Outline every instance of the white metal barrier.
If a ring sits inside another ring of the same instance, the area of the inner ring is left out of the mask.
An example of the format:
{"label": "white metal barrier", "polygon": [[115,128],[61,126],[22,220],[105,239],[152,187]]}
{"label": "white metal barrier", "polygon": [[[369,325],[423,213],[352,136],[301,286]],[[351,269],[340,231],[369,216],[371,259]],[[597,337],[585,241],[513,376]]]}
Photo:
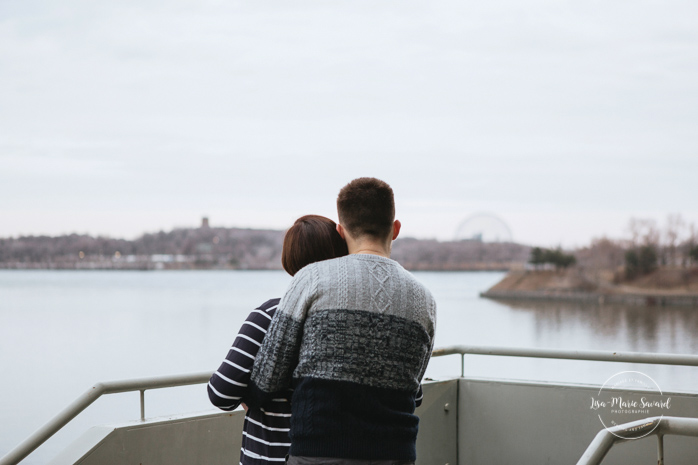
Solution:
{"label": "white metal barrier", "polygon": [[202,373],[174,376],[159,377],[99,383],[89,389],[47,423],[0,460],[0,465],[13,465],[17,464],[67,424],[101,396],[107,394],[140,391],[141,413],[141,419],[145,418],[145,399],[144,394],[146,390],[207,383],[213,372]]}
{"label": "white metal barrier", "polygon": [[576,465],[598,465],[616,443],[623,442],[645,436],[656,435],[658,440],[657,447],[658,465],[664,465],[664,444],[663,439],[665,435],[698,436],[698,419],[694,418],[670,417],[653,417],[620,425],[600,431],[596,436]]}
{"label": "white metal barrier", "polygon": [[[145,405],[144,394],[146,390],[207,383],[213,372],[192,374],[99,383],[92,387],[47,423],[5,456],[0,459],[0,465],[16,465],[100,397],[106,394],[141,391],[141,419],[145,419]],[[694,355],[620,352],[578,350],[468,346],[458,345],[433,350],[432,356],[436,357],[457,354],[461,355],[461,377],[464,377],[464,356],[468,354],[577,360],[695,366],[698,366],[698,356]]]}

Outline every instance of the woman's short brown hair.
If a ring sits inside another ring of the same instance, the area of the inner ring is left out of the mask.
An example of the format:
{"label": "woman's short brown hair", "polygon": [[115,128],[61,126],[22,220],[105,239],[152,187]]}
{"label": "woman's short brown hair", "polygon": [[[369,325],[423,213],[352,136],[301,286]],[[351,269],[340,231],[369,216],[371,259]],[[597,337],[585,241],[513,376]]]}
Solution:
{"label": "woman's short brown hair", "polygon": [[348,254],[347,245],[336,230],[336,223],[330,219],[319,215],[306,215],[296,220],[286,233],[284,239],[282,253],[282,266],[292,276],[305,266],[315,262],[344,256]]}

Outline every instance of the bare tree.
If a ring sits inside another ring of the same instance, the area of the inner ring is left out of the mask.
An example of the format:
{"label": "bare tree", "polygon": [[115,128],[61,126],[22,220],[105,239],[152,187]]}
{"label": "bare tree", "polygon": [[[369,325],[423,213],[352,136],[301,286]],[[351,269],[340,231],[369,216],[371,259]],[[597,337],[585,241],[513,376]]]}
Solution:
{"label": "bare tree", "polygon": [[631,237],[631,243],[632,247],[644,246],[651,245],[649,246],[659,247],[660,243],[660,232],[654,219],[643,219],[631,218],[629,222],[628,227]]}
{"label": "bare tree", "polygon": [[670,265],[675,265],[677,261],[676,258],[677,245],[682,231],[686,225],[680,214],[670,214],[667,218],[665,230],[665,248],[664,261]]}
{"label": "bare tree", "polygon": [[687,227],[688,231],[688,236],[681,246],[682,250],[682,266],[687,267],[694,261],[693,256],[698,246],[698,230],[695,225],[692,223]]}

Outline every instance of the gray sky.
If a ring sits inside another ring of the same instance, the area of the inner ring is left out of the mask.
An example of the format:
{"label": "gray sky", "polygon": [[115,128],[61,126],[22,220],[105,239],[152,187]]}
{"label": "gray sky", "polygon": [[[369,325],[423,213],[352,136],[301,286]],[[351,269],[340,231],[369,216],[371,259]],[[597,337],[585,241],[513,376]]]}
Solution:
{"label": "gray sky", "polygon": [[451,239],[462,220],[477,212],[492,212],[508,222],[516,241],[530,244],[575,246],[601,235],[624,236],[630,217],[664,219],[673,212],[698,225],[698,3],[690,1],[418,1],[150,1],[0,1],[0,236],[78,232],[134,237],[146,231],[197,225],[206,214],[213,225],[284,228],[301,214],[318,213],[335,218],[334,199],[340,187],[356,176],[377,176],[389,182],[395,191],[404,236]]}

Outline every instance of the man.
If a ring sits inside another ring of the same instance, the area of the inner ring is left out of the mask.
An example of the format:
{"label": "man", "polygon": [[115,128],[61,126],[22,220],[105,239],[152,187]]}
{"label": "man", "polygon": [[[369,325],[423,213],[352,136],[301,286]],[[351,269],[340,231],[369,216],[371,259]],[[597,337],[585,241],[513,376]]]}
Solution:
{"label": "man", "polygon": [[401,223],[396,220],[393,193],[389,185],[375,178],[358,178],[342,188],[337,199],[339,222],[337,230],[346,241],[350,256],[310,264],[297,273],[283,298],[255,360],[251,380],[254,402],[272,402],[275,394],[290,386],[295,387],[292,402],[290,465],[317,464],[412,463],[416,458],[415,444],[419,420],[414,414],[421,382],[433,347],[436,305],[429,291],[397,263],[389,258],[392,242],[399,234]]}

